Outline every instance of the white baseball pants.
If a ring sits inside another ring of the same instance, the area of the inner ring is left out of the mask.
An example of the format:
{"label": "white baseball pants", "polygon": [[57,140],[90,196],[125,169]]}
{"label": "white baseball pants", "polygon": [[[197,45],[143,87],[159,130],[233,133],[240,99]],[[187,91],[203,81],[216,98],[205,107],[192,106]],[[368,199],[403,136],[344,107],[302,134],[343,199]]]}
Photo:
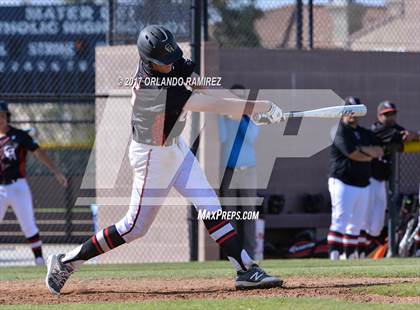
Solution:
{"label": "white baseball pants", "polygon": [[332,206],[332,216],[330,230],[344,234],[352,235],[356,236],[359,235],[365,221],[365,219],[369,201],[369,187],[358,187],[349,185],[336,178],[329,178],[328,183]]}
{"label": "white baseball pants", "polygon": [[372,236],[379,236],[383,228],[384,224],[385,216],[385,212],[387,203],[386,182],[384,181],[379,181],[371,177],[369,188],[369,204],[366,218],[365,229],[368,234]]}
{"label": "white baseball pants", "polygon": [[219,200],[213,189],[208,182],[197,160],[184,142],[180,139],[180,143],[167,147],[153,146],[139,143],[132,141],[129,151],[129,159],[135,173],[130,204],[127,214],[116,225],[117,230],[127,243],[145,235],[149,229],[168,194],[171,188],[175,188],[179,193],[185,197],[199,210],[206,210],[212,212],[221,209]]}
{"label": "white baseball pants", "polygon": [[14,212],[22,230],[26,238],[29,238],[37,234],[39,231],[35,221],[31,191],[27,182],[25,179],[21,178],[14,183],[6,185],[0,185],[0,222],[4,219],[8,206],[11,206]]}

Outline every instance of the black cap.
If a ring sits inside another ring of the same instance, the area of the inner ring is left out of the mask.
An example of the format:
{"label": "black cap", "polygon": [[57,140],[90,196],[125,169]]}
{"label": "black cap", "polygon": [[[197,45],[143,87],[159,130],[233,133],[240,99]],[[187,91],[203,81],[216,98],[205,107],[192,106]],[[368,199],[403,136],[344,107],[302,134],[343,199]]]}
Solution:
{"label": "black cap", "polygon": [[9,108],[8,110],[8,105],[5,101],[1,100],[0,101],[0,113],[10,113]]}
{"label": "black cap", "polygon": [[350,96],[345,98],[345,105],[360,105],[361,103],[360,99],[356,97]]}
{"label": "black cap", "polygon": [[390,101],[383,101],[378,105],[377,110],[378,114],[383,114],[389,112],[397,112],[396,104]]}
{"label": "black cap", "polygon": [[182,51],[178,45],[174,37],[170,31],[164,27],[159,25],[150,25],[143,29],[140,33],[137,41],[137,45],[140,56],[143,61],[148,61],[160,65],[168,65],[175,62],[180,59],[183,55]]}

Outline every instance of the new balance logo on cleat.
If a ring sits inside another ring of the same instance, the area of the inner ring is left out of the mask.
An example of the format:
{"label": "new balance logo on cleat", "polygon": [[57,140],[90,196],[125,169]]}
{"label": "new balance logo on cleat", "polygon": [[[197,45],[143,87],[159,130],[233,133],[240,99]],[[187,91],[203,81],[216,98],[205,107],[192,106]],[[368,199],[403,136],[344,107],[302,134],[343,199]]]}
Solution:
{"label": "new balance logo on cleat", "polygon": [[258,271],[256,272],[249,278],[254,280],[257,281],[262,277],[264,276],[264,273],[259,273]]}
{"label": "new balance logo on cleat", "polygon": [[236,285],[236,289],[261,289],[265,288],[282,287],[283,281],[278,278],[268,275],[265,271],[258,266],[254,265],[247,271],[238,271],[235,287]]}

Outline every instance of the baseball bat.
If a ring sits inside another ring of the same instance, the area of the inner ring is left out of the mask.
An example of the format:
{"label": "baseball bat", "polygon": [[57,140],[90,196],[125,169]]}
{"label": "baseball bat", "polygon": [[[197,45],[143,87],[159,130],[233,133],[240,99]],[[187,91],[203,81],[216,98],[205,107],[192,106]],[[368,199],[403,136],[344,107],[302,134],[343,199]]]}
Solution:
{"label": "baseball bat", "polygon": [[311,110],[296,112],[290,112],[284,113],[285,119],[292,118],[310,117],[313,118],[340,118],[343,116],[348,116],[352,115],[358,117],[366,115],[367,109],[365,105],[362,104],[358,105],[334,106]]}
{"label": "baseball bat", "polygon": [[[315,118],[340,118],[343,116],[348,116],[352,115],[358,117],[367,115],[367,109],[365,105],[362,104],[358,105],[334,106],[304,111],[297,111],[287,112],[283,114],[283,121],[292,118],[300,118],[304,117]],[[253,119],[257,124],[270,123],[263,120],[264,116],[261,114],[257,114],[253,116]]]}

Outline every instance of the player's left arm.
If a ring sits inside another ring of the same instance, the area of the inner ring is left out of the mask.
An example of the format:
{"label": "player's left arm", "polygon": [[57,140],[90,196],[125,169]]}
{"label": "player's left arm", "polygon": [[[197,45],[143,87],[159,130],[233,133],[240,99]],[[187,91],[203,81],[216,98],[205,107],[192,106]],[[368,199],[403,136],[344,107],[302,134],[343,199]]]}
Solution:
{"label": "player's left arm", "polygon": [[57,180],[62,186],[67,187],[68,183],[67,179],[50,159],[44,151],[32,137],[28,133],[23,133],[21,137],[21,141],[24,148],[29,151],[40,161],[53,173]]}
{"label": "player's left arm", "polygon": [[[224,115],[230,115],[239,120],[244,115],[262,114],[272,123],[280,122],[283,118],[281,109],[271,101],[267,100],[247,100],[239,97],[227,89],[221,88],[207,88],[199,86],[194,86],[193,89],[194,90],[193,94],[185,105],[185,109],[194,112],[211,112]],[[199,78],[199,75],[194,72],[189,75],[193,78]]]}
{"label": "player's left arm", "polygon": [[54,175],[57,180],[62,186],[67,187],[68,185],[68,181],[67,179],[61,172],[54,163],[48,156],[42,148],[38,147],[34,152],[33,150],[33,155],[47,167]]}

